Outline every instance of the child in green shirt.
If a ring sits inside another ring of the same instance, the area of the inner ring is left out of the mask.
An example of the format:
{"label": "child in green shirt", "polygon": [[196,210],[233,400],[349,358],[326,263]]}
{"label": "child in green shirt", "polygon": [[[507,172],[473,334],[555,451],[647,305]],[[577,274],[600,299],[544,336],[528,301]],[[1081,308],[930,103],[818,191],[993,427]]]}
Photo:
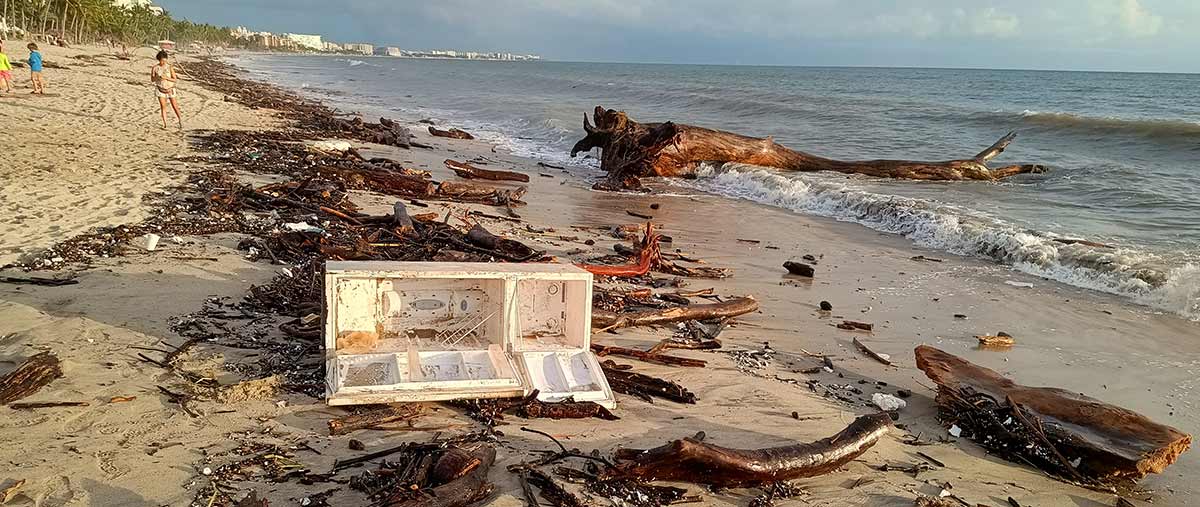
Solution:
{"label": "child in green shirt", "polygon": [[4,52],[3,45],[3,41],[0,41],[0,83],[2,83],[5,89],[5,93],[11,93],[13,89],[11,84],[12,80],[11,71],[12,67],[7,56]]}

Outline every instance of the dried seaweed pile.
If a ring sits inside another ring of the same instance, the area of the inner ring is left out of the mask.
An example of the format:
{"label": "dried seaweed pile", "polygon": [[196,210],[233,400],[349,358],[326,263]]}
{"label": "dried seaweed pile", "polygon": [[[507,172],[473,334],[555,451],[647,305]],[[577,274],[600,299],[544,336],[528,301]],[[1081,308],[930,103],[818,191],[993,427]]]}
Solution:
{"label": "dried seaweed pile", "polygon": [[323,137],[341,137],[404,148],[425,146],[413,142],[411,132],[405,127],[383,118],[377,123],[368,123],[357,117],[345,119],[336,111],[316,101],[303,98],[268,84],[240,79],[235,75],[236,69],[229,65],[212,59],[205,59],[188,65],[186,75],[208,89],[222,93],[227,101],[235,102],[254,109],[264,108],[278,111],[280,115],[291,121],[308,136]]}

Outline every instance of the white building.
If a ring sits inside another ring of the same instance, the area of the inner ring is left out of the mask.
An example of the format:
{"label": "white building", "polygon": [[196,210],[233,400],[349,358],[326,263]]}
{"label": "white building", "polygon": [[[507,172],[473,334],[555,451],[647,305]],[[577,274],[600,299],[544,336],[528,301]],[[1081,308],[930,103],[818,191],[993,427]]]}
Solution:
{"label": "white building", "polygon": [[333,42],[326,41],[323,45],[324,45],[323,50],[329,52],[339,52],[343,50],[343,46]]}
{"label": "white building", "polygon": [[324,45],[321,35],[314,35],[300,34],[284,33],[283,37],[293,41],[299,46],[320,51],[324,49]]}
{"label": "white building", "polygon": [[360,43],[347,43],[343,45],[344,50],[348,51],[352,51],[360,53],[364,55],[372,55],[374,51],[374,46],[370,44]]}

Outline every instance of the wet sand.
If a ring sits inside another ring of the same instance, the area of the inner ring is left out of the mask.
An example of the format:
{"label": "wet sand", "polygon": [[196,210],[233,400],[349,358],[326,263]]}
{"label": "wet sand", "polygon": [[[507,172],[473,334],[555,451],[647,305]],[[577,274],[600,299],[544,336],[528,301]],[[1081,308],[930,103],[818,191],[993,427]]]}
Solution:
{"label": "wet sand", "polygon": [[[697,406],[618,397],[617,421],[557,421],[510,418],[491,479],[498,485],[491,506],[523,506],[516,480],[503,466],[530,459],[529,450],[552,448],[546,439],[517,430],[523,425],[551,433],[570,446],[607,452],[618,446],[647,447],[704,430],[711,442],[732,447],[763,447],[827,437],[873,407],[821,398],[804,385],[811,378],[826,384],[850,384],[870,393],[912,389],[899,429],[841,471],[798,482],[809,494],[780,505],[911,505],[916,492],[936,495],[944,482],[971,504],[1004,505],[1009,495],[1025,506],[1112,506],[1115,498],[1047,479],[1035,470],[990,457],[965,440],[917,448],[899,443],[907,435],[946,436],[934,417],[931,384],[913,365],[912,348],[926,342],[1007,374],[1022,383],[1074,389],[1190,432],[1199,426],[1190,399],[1200,352],[1197,325],[1107,296],[1031,277],[981,261],[916,250],[906,240],[860,227],[707,195],[682,196],[613,194],[590,191],[582,178],[500,153],[483,143],[421,137],[433,150],[366,147],[365,156],[386,156],[449,179],[441,160],[486,157],[490,168],[529,172],[528,206],[519,210],[527,225],[556,231],[540,235],[512,222],[483,220],[486,226],[568,259],[566,252],[582,247],[575,260],[610,252],[614,239],[595,228],[638,222],[626,209],[652,215],[677,249],[735,273],[729,280],[688,280],[688,289],[714,287],[720,295],[755,295],[763,307],[721,335],[726,350],[760,349],[765,341],[778,352],[772,366],[749,374],[739,371],[727,352],[676,352],[709,361],[709,368],[669,368],[616,358],[644,372],[677,381],[698,395]],[[360,454],[346,448],[350,437],[366,443],[367,451],[478,428],[478,424],[445,405],[416,422],[416,429],[358,432],[342,437],[327,437],[325,422],[344,411],[299,394],[282,394],[238,403],[196,402],[201,417],[190,418],[157,391],[155,385],[178,386],[180,380],[137,358],[138,347],[161,348],[182,341],[169,327],[181,315],[198,310],[208,297],[240,298],[250,284],[267,282],[281,267],[249,262],[235,248],[237,235],[166,238],[160,252],[131,251],[79,273],[80,285],[54,287],[0,286],[0,373],[39,350],[52,350],[64,360],[64,377],[25,401],[88,401],[90,406],[27,411],[0,408],[0,489],[22,478],[28,482],[8,505],[187,505],[205,481],[201,468],[231,459],[220,454],[241,442],[304,443],[321,453],[297,449],[295,458],[318,472],[329,470],[335,460]],[[76,213],[6,224],[0,244],[11,253],[52,243],[76,231],[134,219],[148,210],[139,200],[128,213]],[[171,160],[191,150],[176,137],[149,151],[124,154],[141,167],[160,167],[169,176],[136,183],[139,194],[159,190],[199,167]],[[337,487],[331,505],[361,504],[363,496],[340,484],[299,485],[294,482],[230,484],[238,491],[256,490],[277,505],[297,505],[306,496]],[[76,122],[65,103],[40,118],[57,126],[57,136],[105,153],[124,137],[103,135],[112,122]],[[1200,470],[1193,450],[1162,475],[1142,483],[1156,492],[1155,505],[1188,505],[1198,488],[1185,479]],[[231,384],[241,379],[230,367],[253,352],[205,347],[188,354],[183,366]],[[267,114],[212,99],[199,124],[269,127],[275,121]],[[666,330],[633,329],[593,336],[596,342],[645,348],[669,334]],[[60,71],[50,86],[86,88],[92,73],[120,72],[135,78],[138,66],[110,67]],[[870,465],[920,463],[919,450],[946,464],[913,478],[903,472],[879,472]],[[688,485],[711,505],[746,505],[757,491],[736,489],[713,493]],[[813,281],[786,277],[781,264],[807,254],[819,257]],[[1018,345],[1006,352],[976,350],[973,334],[1012,333]],[[97,203],[129,183],[121,175],[93,174],[88,180]],[[358,192],[356,199],[369,214],[389,212],[395,198]],[[132,85],[106,88],[108,100],[133,104],[147,91]],[[893,359],[889,368],[859,354],[850,343],[855,336]],[[821,363],[801,351],[833,355],[837,373],[797,374]],[[46,134],[7,125],[0,132],[27,146]],[[842,331],[832,324],[842,318],[875,323],[873,334]],[[59,160],[48,170],[67,175],[89,167],[79,161]],[[129,118],[119,123],[152,134],[157,120]],[[43,185],[44,200],[67,199],[72,191]],[[493,209],[483,206],[431,203],[431,210]],[[38,153],[22,147],[14,158],[29,167]],[[60,225],[60,234],[45,235],[43,220]],[[830,316],[817,311],[822,299],[834,305]],[[941,258],[943,262],[914,261],[915,254]],[[1031,289],[1004,284],[1009,280],[1035,284]],[[131,402],[111,402],[113,396],[137,396]],[[555,239],[560,235],[580,237],[578,242]]]}

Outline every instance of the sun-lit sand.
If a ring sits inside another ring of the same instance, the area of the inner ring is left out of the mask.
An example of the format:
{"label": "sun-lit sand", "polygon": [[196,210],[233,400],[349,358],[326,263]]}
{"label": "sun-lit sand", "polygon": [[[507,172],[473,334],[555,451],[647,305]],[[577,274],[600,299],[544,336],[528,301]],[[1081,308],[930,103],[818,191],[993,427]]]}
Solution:
{"label": "sun-lit sand", "polygon": [[[917,448],[900,442],[919,433],[924,441],[950,438],[936,420],[929,380],[913,365],[912,349],[929,343],[1002,372],[1025,384],[1058,386],[1116,403],[1188,432],[1198,427],[1191,389],[1200,357],[1194,344],[1194,324],[1110,297],[1031,277],[985,262],[913,249],[906,240],[859,227],[713,196],[611,194],[591,191],[582,179],[498,152],[485,143],[422,137],[433,150],[364,147],[367,156],[387,156],[445,179],[444,158],[488,157],[491,167],[524,171],[533,175],[521,214],[528,224],[556,231],[537,233],[523,224],[484,220],[488,227],[567,259],[570,249],[586,249],[576,260],[610,251],[614,239],[601,228],[636,222],[625,210],[651,214],[680,251],[735,272],[730,280],[688,280],[688,289],[714,288],[721,295],[755,295],[763,307],[721,335],[724,351],[677,353],[709,361],[709,368],[672,368],[616,359],[643,372],[679,382],[698,395],[699,404],[649,403],[619,395],[616,421],[509,420],[491,479],[498,485],[491,506],[524,506],[517,480],[503,466],[528,460],[530,450],[551,449],[551,441],[517,429],[525,425],[553,434],[569,446],[608,452],[618,446],[647,447],[703,431],[712,443],[733,447],[764,447],[824,438],[875,407],[822,398],[805,384],[809,379],[875,392],[913,391],[896,430],[844,470],[797,482],[809,493],[784,505],[911,505],[917,493],[937,495],[945,485],[972,504],[1003,505],[1009,496],[1027,506],[1113,505],[1115,497],[1055,482],[1035,470],[990,457],[964,439]],[[77,272],[80,284],[63,287],[0,286],[0,373],[40,350],[52,350],[64,360],[64,376],[26,401],[86,401],[89,406],[23,411],[0,408],[0,487],[20,479],[28,481],[8,505],[188,505],[208,479],[201,473],[208,456],[250,441],[297,446],[293,457],[319,473],[330,470],[335,460],[361,454],[346,447],[350,437],[363,441],[368,451],[475,429],[478,424],[445,405],[408,428],[328,437],[325,422],[344,411],[303,395],[283,394],[234,403],[196,401],[201,417],[189,417],[155,388],[182,382],[136,355],[182,341],[170,325],[212,297],[240,298],[251,284],[268,281],[280,267],[246,261],[234,235],[164,238],[158,252],[130,248],[128,254]],[[160,130],[149,77],[150,54],[129,62],[102,57],[89,64],[71,56],[106,53],[99,49],[47,49],[45,58],[71,67],[47,72],[50,98],[0,98],[0,182],[0,264],[101,225],[138,222],[150,211],[142,197],[166,189],[201,166],[178,159],[197,154],[178,130]],[[278,123],[268,112],[248,110],[184,80],[181,87],[186,129],[270,128]],[[341,484],[302,485],[294,482],[226,484],[237,491],[257,490],[275,505],[297,505],[306,496],[338,487],[330,505],[358,505],[364,497]],[[1200,469],[1194,450],[1166,472],[1143,483],[1157,492],[1156,505],[1184,505],[1198,490],[1188,479]],[[243,379],[224,365],[245,358],[254,351],[198,347],[181,366],[231,384]],[[647,348],[669,334],[667,330],[633,329],[594,335],[594,342]],[[763,348],[766,341],[777,353],[771,366],[748,373],[739,370],[728,351]],[[737,489],[713,493],[686,484],[709,505],[747,505],[754,492]],[[808,254],[819,257],[814,280],[787,278],[781,264]],[[977,350],[975,336],[1000,331],[1014,335],[1017,346],[1002,352]],[[923,463],[918,450],[945,464],[913,476],[876,467]],[[369,214],[389,213],[393,199],[359,192],[355,198]],[[857,352],[850,341],[856,337],[891,357],[895,367],[884,366]],[[848,332],[834,327],[842,318],[875,323],[873,333]],[[836,373],[801,374],[822,363],[804,352],[832,355]],[[487,207],[432,204],[430,211]],[[830,301],[833,312],[818,312],[820,301]],[[944,262],[912,260],[917,255],[942,258]],[[1015,287],[1005,281],[1032,282],[1033,288]]]}

